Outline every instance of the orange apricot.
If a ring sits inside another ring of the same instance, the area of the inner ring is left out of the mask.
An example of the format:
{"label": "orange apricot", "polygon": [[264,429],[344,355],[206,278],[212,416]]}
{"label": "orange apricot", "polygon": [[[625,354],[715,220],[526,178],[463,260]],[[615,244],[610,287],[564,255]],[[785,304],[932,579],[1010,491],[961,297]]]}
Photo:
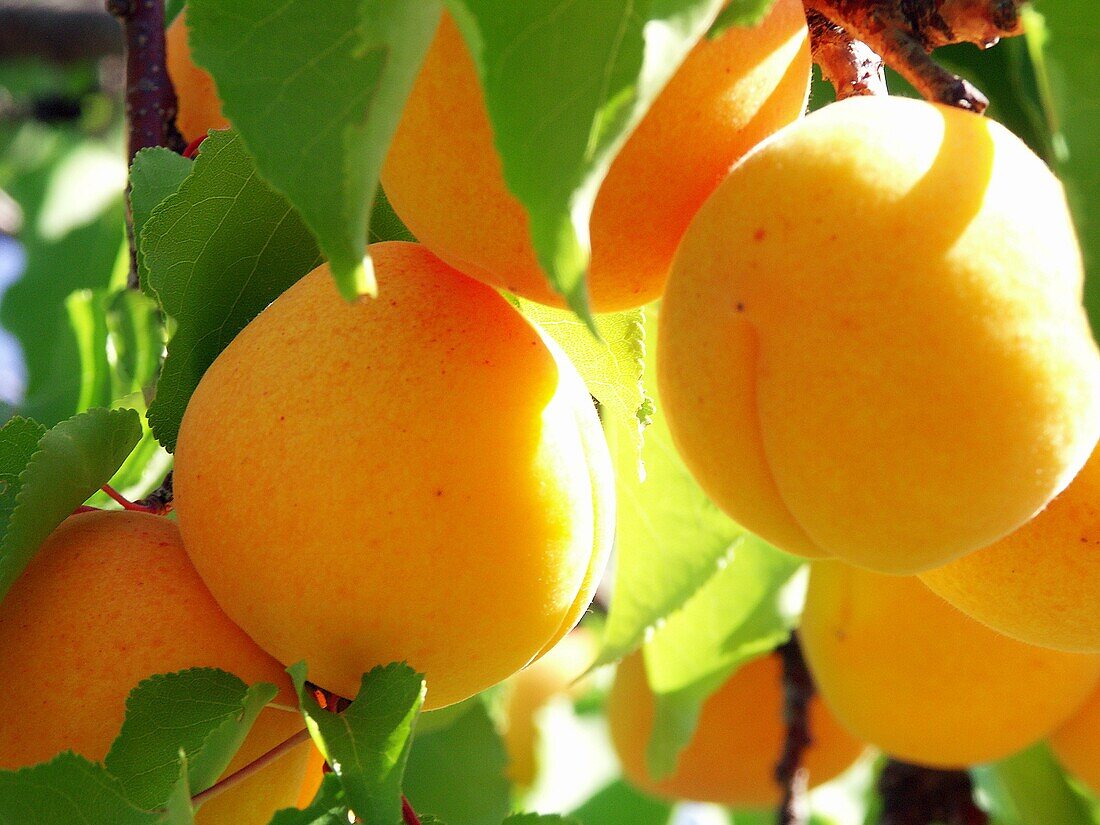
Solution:
{"label": "orange apricot", "polygon": [[176,92],[178,107],[176,122],[177,127],[186,140],[190,142],[206,135],[209,130],[227,128],[230,124],[223,114],[213,79],[205,70],[195,64],[191,58],[185,14],[181,12],[166,31],[167,69]]}

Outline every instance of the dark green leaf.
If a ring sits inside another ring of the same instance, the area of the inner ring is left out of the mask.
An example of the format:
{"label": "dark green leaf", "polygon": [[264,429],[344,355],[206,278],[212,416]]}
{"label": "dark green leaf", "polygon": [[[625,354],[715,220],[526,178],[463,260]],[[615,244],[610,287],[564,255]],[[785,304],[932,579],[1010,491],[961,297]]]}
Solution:
{"label": "dark green leaf", "polygon": [[383,189],[379,187],[376,195],[371,217],[369,238],[371,243],[386,241],[402,241],[415,242],[416,239],[394,211]]}
{"label": "dark green leaf", "polygon": [[505,819],[503,825],[582,825],[578,821],[572,818],[554,814],[548,815],[544,815],[529,813],[511,815]]}
{"label": "dark green leaf", "polygon": [[285,3],[274,12],[269,0],[190,0],[188,15],[194,59],[214,75],[225,113],[240,132],[262,176],[289,199],[314,234],[327,257],[342,293],[349,299],[375,290],[373,271],[364,256],[372,201],[377,188],[379,171],[405,101],[439,20],[439,0],[330,0],[324,3]]}
{"label": "dark green leaf", "polygon": [[266,186],[257,174],[238,137],[225,131],[208,137],[189,175],[177,192],[156,206],[142,233],[142,250],[149,269],[147,286],[166,313],[178,321],[148,415],[154,433],[165,448],[173,450],[185,406],[206,369],[238,332],[275,298],[320,262],[318,250],[307,229],[284,199]]}
{"label": "dark green leaf", "polygon": [[584,319],[590,319],[585,274],[589,259],[588,224],[596,193],[618,148],[718,13],[723,0],[602,0],[598,3],[563,3],[558,0],[447,0],[471,50],[484,87],[487,106],[508,187],[526,207],[536,254],[551,284]]}
{"label": "dark green leaf", "polygon": [[511,787],[505,775],[508,759],[503,743],[483,702],[475,700],[450,726],[426,734],[417,732],[405,772],[404,789],[415,810],[432,812],[454,825],[497,825],[511,808]]}
{"label": "dark green leaf", "polygon": [[333,773],[325,776],[318,794],[306,809],[285,809],[276,813],[269,825],[349,825],[348,808],[340,781]]}
{"label": "dark green leaf", "polygon": [[672,812],[672,805],[643,795],[621,780],[603,788],[570,815],[584,825],[620,825],[625,822],[634,825],[668,825]]}
{"label": "dark green leaf", "polygon": [[21,475],[26,468],[37,448],[39,441],[46,431],[44,426],[32,420],[17,417],[9,420],[0,429],[0,540],[5,534],[10,517],[16,506],[17,497],[22,486]]}
{"label": "dark green leaf", "polygon": [[708,32],[708,37],[716,38],[730,28],[754,26],[760,23],[774,4],[775,0],[733,0],[721,11]]}
{"label": "dark green leaf", "polygon": [[314,733],[328,762],[339,779],[349,804],[365,825],[393,825],[401,819],[402,779],[412,743],[413,730],[427,691],[422,676],[402,663],[375,668],[363,676],[358,696],[344,712],[337,714],[321,709],[305,685],[306,669],[303,663],[288,668],[297,690],[302,711],[315,726]]}
{"label": "dark green leaf", "polygon": [[0,825],[150,825],[160,822],[160,815],[135,808],[126,798],[119,782],[101,766],[71,753],[64,753],[47,763],[16,771],[0,771]]}
{"label": "dark green leaf", "polygon": [[179,779],[181,750],[187,758],[188,784],[194,794],[212,786],[226,769],[262,709],[278,693],[274,685],[264,684],[249,687],[237,677],[218,669],[202,668],[155,676],[140,682],[127,699],[125,721],[105,760],[105,765],[120,781],[129,799],[139,806],[149,809],[162,805]]}
{"label": "dark green leaf", "polygon": [[21,488],[0,547],[0,600],[4,596],[46,538],[61,522],[112,477],[141,437],[141,423],[134,410],[111,410],[95,409],[79,415],[57,425],[42,436],[37,449],[21,475]]}
{"label": "dark green leaf", "polygon": [[[142,231],[155,207],[170,195],[176,192],[191,171],[192,161],[168,149],[159,147],[143,149],[134,157],[130,170],[130,198],[133,221],[134,236],[140,240]],[[141,283],[145,289],[148,272],[143,256],[139,256],[139,271]]]}
{"label": "dark green leaf", "polygon": [[1040,744],[999,762],[976,768],[972,771],[978,787],[987,795],[992,811],[1000,821],[1017,825],[1092,825],[1096,822],[1087,804],[1071,787],[1066,775],[1045,745]]}

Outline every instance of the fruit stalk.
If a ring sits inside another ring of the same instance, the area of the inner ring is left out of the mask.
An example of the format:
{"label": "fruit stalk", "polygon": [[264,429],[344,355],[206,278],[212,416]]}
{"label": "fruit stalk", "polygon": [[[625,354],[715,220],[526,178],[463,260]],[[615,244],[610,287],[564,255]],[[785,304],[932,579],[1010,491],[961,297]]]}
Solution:
{"label": "fruit stalk", "polygon": [[[1023,33],[1019,10],[1023,0],[803,0],[809,16],[822,18],[832,26],[823,29],[826,36],[824,52],[815,49],[815,58],[841,98],[867,92],[853,91],[853,81],[863,75],[868,50],[878,54],[929,100],[983,113],[989,101],[967,81],[939,66],[929,55],[933,49],[953,43],[970,42],[985,48],[994,45],[1000,38]],[[851,44],[866,44],[867,50],[843,46],[844,38]]]}
{"label": "fruit stalk", "polygon": [[853,96],[887,94],[883,59],[866,44],[853,38],[842,28],[817,11],[807,10],[807,20],[810,34],[812,57],[821,69],[824,78],[834,86],[838,101]]}
{"label": "fruit stalk", "polygon": [[[129,131],[129,155],[130,161],[143,148],[164,146],[181,153],[187,145],[176,127],[177,100],[175,91],[166,67],[165,13],[163,0],[106,0],[106,9],[119,20],[124,32],[126,72],[125,91],[127,120]],[[127,229],[131,258],[128,286],[134,289],[139,287],[136,246],[131,209],[127,198]]]}
{"label": "fruit stalk", "polygon": [[933,822],[949,825],[987,825],[989,816],[974,803],[972,783],[968,772],[960,770],[939,770],[889,759],[879,779],[879,789],[884,805],[877,825],[926,825]]}
{"label": "fruit stalk", "polygon": [[421,825],[420,820],[406,796],[402,795],[402,812],[404,825]]}
{"label": "fruit stalk", "polygon": [[196,806],[241,783],[295,748],[311,740],[308,728],[303,729],[235,772],[223,778],[205,790],[192,796],[192,805]]}
{"label": "fruit stalk", "polygon": [[775,777],[781,788],[781,799],[778,811],[778,825],[805,825],[809,819],[809,808],[807,803],[808,775],[802,764],[805,752],[813,742],[808,706],[817,691],[796,637],[791,639],[776,650],[782,661],[782,675],[784,695],[783,715],[787,728],[783,749],[775,770]]}

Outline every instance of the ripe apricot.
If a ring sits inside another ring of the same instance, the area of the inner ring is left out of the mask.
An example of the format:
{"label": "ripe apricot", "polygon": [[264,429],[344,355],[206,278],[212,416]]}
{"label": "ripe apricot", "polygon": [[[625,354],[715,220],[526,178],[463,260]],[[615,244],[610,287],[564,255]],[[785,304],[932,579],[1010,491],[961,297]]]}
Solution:
{"label": "ripe apricot", "polygon": [[209,130],[227,128],[230,124],[223,114],[213,79],[207,72],[192,61],[184,13],[180,13],[166,31],[167,70],[176,92],[178,107],[176,122],[177,127],[186,140],[190,142],[206,135]]}
{"label": "ripe apricot", "polygon": [[851,99],[826,107],[782,131],[739,164],[696,216],[677,254],[659,320],[658,383],[676,445],[703,489],[738,522],[784,550],[808,556],[830,555],[880,572],[919,573],[993,542],[1023,524],[1068,484],[1095,446],[1100,419],[1100,360],[1081,306],[1082,266],[1062,187],[1039,158],[1001,125],[970,112],[892,97]]}
{"label": "ripe apricot", "polygon": [[1100,676],[1100,657],[1039,648],[1011,639],[966,616],[929,590],[918,578],[882,575],[834,561],[813,562],[801,629],[802,648],[822,696],[841,722],[855,734],[902,760],[939,767],[962,767],[1002,758],[1045,736],[1070,717],[1090,693]]}
{"label": "ripe apricot", "polygon": [[[280,687],[279,703],[296,705],[292,686],[280,665],[261,650],[219,609],[186,556],[174,521],[138,512],[104,511],[71,516],[49,537],[0,605],[0,661],[19,677],[6,680],[6,697],[0,708],[0,768],[13,769],[44,761],[64,750],[72,750],[92,760],[103,760],[121,727],[128,693],[142,680],[152,675],[195,667],[219,667],[249,682],[271,682]],[[311,745],[307,743],[268,765],[242,783],[210,799],[197,813],[198,825],[265,825],[276,810],[295,804]],[[304,728],[300,714],[271,707],[263,710],[226,773],[234,772]]]}
{"label": "ripe apricot", "polygon": [[1014,533],[989,546],[920,576],[927,586],[968,615],[1001,632],[1031,644],[1078,652],[1100,652],[1100,528],[1100,450],[1096,450],[1072,483],[1037,516]]}
{"label": "ripe apricot", "polygon": [[[592,254],[588,286],[594,311],[622,310],[652,301],[661,294],[674,251],[693,214],[738,158],[769,134],[799,117],[806,106],[811,65],[804,12],[799,0],[779,0],[758,28],[732,28],[714,40],[703,39],[692,51],[617,155],[598,193],[590,223]],[[409,98],[382,171],[382,183],[395,210],[417,238],[446,262],[468,275],[542,303],[563,307],[563,300],[550,287],[535,256],[526,211],[506,185],[476,68],[455,22],[445,15]]]}
{"label": "ripe apricot", "polygon": [[598,652],[598,644],[592,633],[580,627],[567,635],[541,658],[516,674],[508,680],[504,702],[504,720],[503,740],[509,758],[508,773],[513,783],[521,787],[530,787],[538,777],[539,769],[538,758],[540,735],[536,715],[557,695],[575,695],[579,687],[574,683],[594,661]]}
{"label": "ripe apricot", "polygon": [[587,390],[563,352],[492,289],[451,269],[419,245],[395,242],[371,246],[381,297],[350,304],[341,300],[324,265],[287,291],[246,327],[207,371],[186,409],[176,450],[175,501],[187,551],[217,600],[260,645],[285,663],[307,660],[311,680],[340,695],[355,696],[363,673],[378,664],[404,660],[427,675],[429,709],[455,703],[501,680],[548,649],[581,619],[603,568],[613,529],[613,482],[607,446]]}
{"label": "ripe apricot", "polygon": [[1065,769],[1074,775],[1094,793],[1100,793],[1100,690],[1096,690],[1080,709],[1061,727],[1050,736],[1049,742],[1054,753]]}
{"label": "ripe apricot", "polygon": [[[646,762],[646,750],[654,722],[654,698],[648,685],[642,656],[636,653],[620,663],[606,707],[612,740],[627,779],[644,791],[663,798],[713,802],[738,807],[770,807],[778,803],[780,795],[774,774],[786,736],[780,663],[778,657],[770,654],[742,665],[719,690],[704,702],[693,739],[681,752],[674,773],[658,780],[650,775]],[[803,760],[811,786],[819,785],[841,773],[856,760],[864,746],[837,723],[825,705],[816,696],[810,703],[810,729],[813,740]]]}

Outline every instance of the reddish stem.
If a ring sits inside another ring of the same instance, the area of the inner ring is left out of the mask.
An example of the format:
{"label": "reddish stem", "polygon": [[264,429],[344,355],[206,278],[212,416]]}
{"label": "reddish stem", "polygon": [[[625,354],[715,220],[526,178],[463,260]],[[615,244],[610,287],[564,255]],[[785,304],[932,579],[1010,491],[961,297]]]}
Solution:
{"label": "reddish stem", "polygon": [[209,788],[192,797],[192,803],[197,806],[208,799],[215,796],[244,781],[291,750],[309,741],[310,735],[308,728],[304,728],[296,734],[270,750],[232,774],[220,780]]}
{"label": "reddish stem", "polygon": [[101,486],[101,490],[113,500],[122,506],[125,510],[155,514],[159,514],[157,509],[152,506],[132,502],[108,484]]}
{"label": "reddish stem", "polygon": [[402,812],[404,825],[421,825],[420,820],[407,798],[402,794]]}
{"label": "reddish stem", "polygon": [[91,512],[99,512],[100,508],[88,505],[82,505],[73,511],[72,515],[74,515]]}

